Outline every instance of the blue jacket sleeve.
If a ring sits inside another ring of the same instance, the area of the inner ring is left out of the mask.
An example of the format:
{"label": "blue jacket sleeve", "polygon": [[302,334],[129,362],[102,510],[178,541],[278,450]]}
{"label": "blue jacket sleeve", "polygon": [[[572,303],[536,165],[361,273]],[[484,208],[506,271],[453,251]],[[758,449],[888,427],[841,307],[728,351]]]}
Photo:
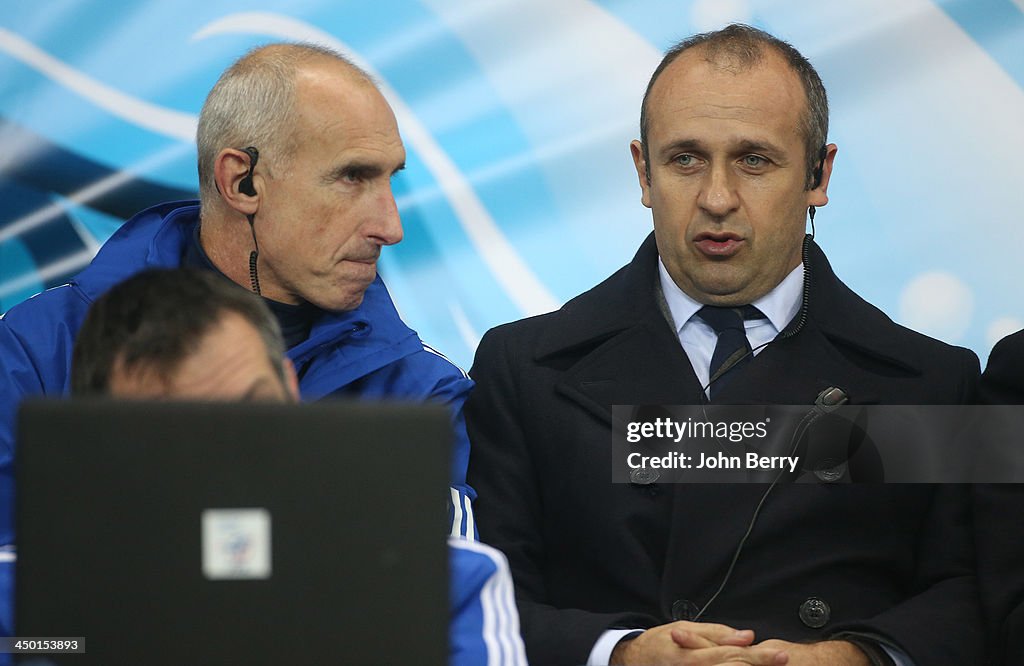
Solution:
{"label": "blue jacket sleeve", "polygon": [[24,398],[37,395],[66,393],[74,335],[84,315],[87,305],[81,294],[73,287],[67,285],[44,292],[13,308],[0,318],[0,633],[9,637],[13,630],[13,596],[15,557],[14,511],[15,485],[13,470],[15,451],[15,428],[18,407]]}
{"label": "blue jacket sleeve", "polygon": [[467,484],[466,477],[470,448],[463,412],[463,406],[474,384],[465,372],[437,351],[424,344],[421,349],[359,381],[357,394],[366,399],[389,399],[400,398],[445,404],[450,409],[453,431],[453,440],[450,473],[450,499],[448,514],[450,535],[477,540],[478,534],[472,511],[472,502],[476,497],[476,491]]}
{"label": "blue jacket sleeve", "polygon": [[527,662],[523,643],[520,635],[518,611],[515,604],[513,585],[506,559],[499,551],[484,544],[451,537],[449,541],[450,587],[450,647],[449,666],[475,666],[481,664],[497,666],[525,666]]}
{"label": "blue jacket sleeve", "polygon": [[451,459],[451,480],[449,513],[450,535],[475,540],[479,538],[473,514],[472,503],[476,496],[475,490],[467,484],[466,478],[470,449],[463,411],[463,405],[474,384],[467,374],[442,355],[425,345],[425,353],[415,362],[428,364],[439,370],[438,379],[427,399],[440,401],[448,405],[451,411],[453,431],[453,443]]}

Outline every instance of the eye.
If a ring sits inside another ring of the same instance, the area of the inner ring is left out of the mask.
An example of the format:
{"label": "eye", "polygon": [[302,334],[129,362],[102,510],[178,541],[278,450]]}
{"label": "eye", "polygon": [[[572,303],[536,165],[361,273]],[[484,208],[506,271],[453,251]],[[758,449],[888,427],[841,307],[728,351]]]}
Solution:
{"label": "eye", "polygon": [[755,169],[763,168],[768,165],[768,160],[756,154],[751,154],[743,157],[741,161],[742,161],[743,166]]}
{"label": "eye", "polygon": [[685,168],[695,167],[698,163],[698,159],[692,154],[683,154],[674,158],[674,162],[679,166]]}
{"label": "eye", "polygon": [[361,170],[355,169],[349,169],[342,172],[339,179],[347,183],[354,184],[361,182],[364,178],[365,174]]}

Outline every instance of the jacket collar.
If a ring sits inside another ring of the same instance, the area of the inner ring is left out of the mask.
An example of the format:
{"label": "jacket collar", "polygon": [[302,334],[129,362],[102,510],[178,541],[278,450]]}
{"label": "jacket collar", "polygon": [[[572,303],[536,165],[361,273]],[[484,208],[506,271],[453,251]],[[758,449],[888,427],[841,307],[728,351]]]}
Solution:
{"label": "jacket collar", "polygon": [[593,288],[569,301],[555,313],[555,325],[547,328],[538,343],[535,358],[539,360],[582,346],[590,346],[633,326],[656,310],[659,317],[663,317],[656,300],[657,268],[657,250],[653,232],[645,240],[630,263]]}
{"label": "jacket collar", "polygon": [[74,282],[91,302],[115,285],[145,268],[171,268],[181,265],[183,253],[199,217],[199,202],[193,200],[164,203],[144,210],[126,222],[104,243],[91,263],[75,277]]}
{"label": "jacket collar", "polygon": [[[653,309],[662,318],[656,296],[658,254],[653,232],[642,244],[631,262],[597,286],[566,303],[554,316],[554,325],[547,328],[538,343],[535,359],[540,360],[578,348],[594,346],[648,319]],[[849,347],[910,372],[921,372],[923,362],[918,351],[909,349],[889,334],[896,325],[882,312],[859,297],[836,276],[821,248],[808,236],[804,245],[805,284],[804,289],[805,301],[797,315],[779,336],[798,336],[809,323],[818,328],[829,341]]]}
{"label": "jacket collar", "polygon": [[904,337],[892,335],[899,326],[880,310],[860,297],[836,276],[821,248],[808,236],[805,242],[805,263],[808,273],[805,289],[808,301],[803,307],[808,316],[831,342],[843,344],[912,373],[922,373],[925,361],[917,349],[906,345]]}
{"label": "jacket collar", "polygon": [[[367,290],[359,307],[351,311],[323,313],[314,324],[307,340],[289,350],[288,354],[303,375],[303,397],[314,399],[333,392],[345,384],[403,357],[423,349],[416,333],[401,320],[382,279],[378,276]],[[90,302],[121,281],[146,268],[170,268],[180,266],[199,219],[199,201],[184,201],[161,204],[142,211],[124,224],[102,247],[90,264],[73,281]],[[332,362],[311,364],[329,354]]]}

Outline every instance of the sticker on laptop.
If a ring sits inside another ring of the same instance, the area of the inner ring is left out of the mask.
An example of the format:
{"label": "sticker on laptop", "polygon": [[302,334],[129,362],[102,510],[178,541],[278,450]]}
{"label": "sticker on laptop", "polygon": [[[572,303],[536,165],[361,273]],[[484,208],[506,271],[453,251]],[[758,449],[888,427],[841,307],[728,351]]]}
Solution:
{"label": "sticker on laptop", "polygon": [[202,557],[202,570],[205,577],[212,580],[268,579],[271,574],[271,520],[269,512],[262,508],[241,509],[208,509],[203,511],[201,517]]}

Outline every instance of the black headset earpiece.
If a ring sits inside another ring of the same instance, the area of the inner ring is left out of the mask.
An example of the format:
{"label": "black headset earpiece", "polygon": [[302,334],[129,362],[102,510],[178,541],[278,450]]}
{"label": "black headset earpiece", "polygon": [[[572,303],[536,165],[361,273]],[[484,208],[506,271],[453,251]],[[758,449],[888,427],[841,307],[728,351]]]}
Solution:
{"label": "black headset earpiece", "polygon": [[827,146],[822,145],[819,152],[817,165],[814,169],[813,174],[813,186],[809,189],[815,189],[821,185],[823,174],[823,163],[827,153]]}
{"label": "black headset earpiece", "polygon": [[[259,282],[257,265],[259,254],[259,250],[254,227],[255,213],[246,214],[252,236],[254,249],[250,252],[249,259],[250,276],[252,291],[258,295],[262,294]],[[259,158],[259,152],[253,145],[242,149],[250,158],[248,172],[239,182],[239,191],[248,196],[256,196],[256,192],[253,181],[254,170]]]}
{"label": "black headset earpiece", "polygon": [[259,158],[259,151],[252,145],[241,150],[249,155],[250,159],[248,171],[245,177],[239,183],[239,191],[248,196],[256,196],[256,191],[253,182],[253,176],[254,170]]}

